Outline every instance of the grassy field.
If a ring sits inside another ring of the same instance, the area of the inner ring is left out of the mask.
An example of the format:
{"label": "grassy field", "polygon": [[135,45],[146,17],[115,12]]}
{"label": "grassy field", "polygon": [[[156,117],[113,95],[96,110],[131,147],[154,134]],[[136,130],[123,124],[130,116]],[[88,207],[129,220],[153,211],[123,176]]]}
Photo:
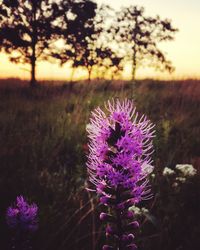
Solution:
{"label": "grassy field", "polygon": [[[199,216],[200,202],[199,185],[200,158],[200,81],[164,82],[147,80],[134,83],[128,82],[93,82],[89,84],[87,82],[57,85],[49,84],[33,89],[26,87],[26,82],[19,82],[15,85],[8,81],[0,81],[0,166],[1,170],[0,185],[0,193],[2,198],[0,204],[0,211],[6,211],[7,206],[14,201],[16,195],[22,194],[36,202],[40,208],[40,228],[34,239],[35,249],[56,249],[77,249],[88,250],[100,249],[102,237],[101,228],[96,217],[98,213],[98,208],[91,213],[91,208],[95,202],[83,188],[87,178],[86,171],[87,137],[85,127],[89,120],[90,111],[99,105],[103,106],[104,101],[113,98],[130,98],[134,100],[138,111],[147,115],[156,125],[156,137],[154,141],[155,149],[154,158],[156,179],[153,183],[154,190],[161,196],[160,200],[148,203],[148,207],[152,207],[152,212],[158,221],[157,226],[147,222],[139,233],[142,240],[138,242],[140,249],[169,250],[194,250],[199,237],[194,239],[194,235],[200,233]],[[170,189],[163,191],[160,185],[164,185],[159,176],[165,166],[174,169],[177,163],[191,163],[198,171],[196,178],[179,192],[178,199]],[[4,243],[6,249],[9,233],[6,228],[4,216],[5,213],[1,212],[0,220],[2,235],[2,246]],[[92,225],[92,217],[96,221],[96,225]],[[167,195],[174,196],[169,201]],[[188,226],[192,228],[179,229]],[[191,206],[193,201],[195,209]],[[171,232],[168,227],[172,227]]]}

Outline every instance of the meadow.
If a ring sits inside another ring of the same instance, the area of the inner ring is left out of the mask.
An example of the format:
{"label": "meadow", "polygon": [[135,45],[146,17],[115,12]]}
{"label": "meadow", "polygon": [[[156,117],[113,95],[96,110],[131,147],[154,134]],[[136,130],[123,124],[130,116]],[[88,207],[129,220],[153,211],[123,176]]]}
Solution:
{"label": "meadow", "polygon": [[[136,240],[140,250],[195,250],[199,249],[200,221],[200,93],[200,81],[195,80],[179,81],[160,81],[146,80],[133,82],[115,81],[102,81],[63,83],[56,84],[49,82],[32,89],[28,87],[28,83],[17,80],[18,84],[14,84],[15,80],[0,80],[0,167],[1,171],[0,182],[0,225],[1,237],[0,242],[4,249],[8,249],[11,233],[6,225],[5,216],[6,208],[14,201],[16,196],[22,194],[30,200],[36,202],[39,207],[39,229],[32,239],[33,249],[42,250],[90,250],[101,249],[104,236],[101,223],[98,218],[99,205],[96,206],[96,197],[86,191],[84,187],[87,180],[86,162],[87,158],[87,141],[86,126],[89,121],[90,111],[99,106],[103,107],[104,101],[113,98],[129,98],[134,100],[139,113],[145,113],[156,126],[156,136],[154,140],[155,151],[153,155],[155,170],[151,180],[153,188],[154,198],[150,201],[142,203],[141,207],[145,206],[149,211],[139,218],[142,226],[137,233]],[[192,164],[197,171],[196,175],[174,189],[172,178],[165,178],[162,173],[165,167],[175,169],[176,164],[187,164]]]}

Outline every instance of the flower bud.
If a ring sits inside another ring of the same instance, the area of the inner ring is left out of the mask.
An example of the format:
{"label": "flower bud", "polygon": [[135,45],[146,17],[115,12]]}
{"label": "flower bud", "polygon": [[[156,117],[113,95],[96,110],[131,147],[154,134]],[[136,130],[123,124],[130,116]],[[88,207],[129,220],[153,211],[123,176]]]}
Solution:
{"label": "flower bud", "polygon": [[121,238],[124,243],[124,244],[129,245],[131,243],[133,243],[134,237],[134,235],[132,234],[127,234],[129,235],[125,234],[121,237],[123,238]]}
{"label": "flower bud", "polygon": [[135,229],[139,227],[139,223],[136,221],[130,223],[126,226],[126,230],[130,230]]}
{"label": "flower bud", "polygon": [[115,222],[115,220],[114,216],[110,215],[106,213],[103,213],[103,211],[100,215],[100,220],[108,222]]}
{"label": "flower bud", "polygon": [[108,225],[107,224],[106,230],[106,234],[111,235],[115,235],[117,232],[116,228],[114,226]]}
{"label": "flower bud", "polygon": [[134,236],[133,234],[129,234],[128,237],[128,241],[131,242],[133,241],[135,237]]}
{"label": "flower bud", "polygon": [[134,212],[132,211],[128,211],[130,210],[123,212],[121,216],[122,219],[133,219],[134,215]]}
{"label": "flower bud", "polygon": [[128,235],[124,234],[121,238],[121,239],[124,243],[128,243]]}

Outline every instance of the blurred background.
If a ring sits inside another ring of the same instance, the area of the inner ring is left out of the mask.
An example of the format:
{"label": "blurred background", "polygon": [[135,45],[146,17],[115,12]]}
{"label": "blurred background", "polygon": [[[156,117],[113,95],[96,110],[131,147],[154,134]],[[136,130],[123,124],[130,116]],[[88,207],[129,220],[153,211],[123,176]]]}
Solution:
{"label": "blurred background", "polygon": [[39,208],[39,230],[30,238],[32,249],[43,250],[100,250],[104,241],[104,226],[99,220],[99,211],[103,210],[99,204],[96,196],[86,191],[87,174],[86,165],[88,149],[86,129],[91,111],[98,106],[103,107],[104,102],[112,98],[132,98],[140,114],[144,113],[156,126],[156,136],[154,140],[155,151],[153,157],[155,169],[150,179],[154,196],[152,200],[143,202],[137,207],[133,207],[141,226],[136,232],[136,243],[141,250],[198,250],[200,243],[200,78],[200,35],[197,31],[200,23],[200,2],[196,0],[186,1],[179,0],[163,2],[156,0],[151,1],[145,0],[123,0],[123,7],[120,0],[108,1],[73,0],[38,0],[0,0],[0,167],[1,171],[0,182],[0,211],[1,249],[9,249],[13,233],[6,224],[5,216],[7,207],[13,204],[17,195],[23,195],[31,202],[35,202]]}

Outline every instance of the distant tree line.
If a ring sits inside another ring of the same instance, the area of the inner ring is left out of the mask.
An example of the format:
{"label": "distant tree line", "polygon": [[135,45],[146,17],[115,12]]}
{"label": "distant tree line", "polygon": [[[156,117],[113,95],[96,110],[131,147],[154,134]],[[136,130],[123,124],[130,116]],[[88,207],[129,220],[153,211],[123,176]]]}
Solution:
{"label": "distant tree line", "polygon": [[112,78],[122,73],[127,62],[131,63],[132,67],[132,79],[136,78],[136,70],[140,67],[146,64],[161,70],[174,71],[171,62],[167,60],[165,54],[159,49],[158,44],[163,41],[169,41],[174,39],[174,35],[177,29],[173,27],[170,20],[162,20],[159,16],[153,17],[146,16],[143,8],[132,6],[116,11],[105,5],[100,6],[95,2],[91,0],[0,0],[0,51],[6,52],[9,56],[11,62],[29,64],[31,67],[31,78],[30,82],[31,86],[37,85],[36,76],[36,66],[38,61],[50,61],[54,60],[60,64],[70,63],[74,70],[80,67],[87,69],[89,81],[95,69],[95,74],[100,77],[108,75]]}

